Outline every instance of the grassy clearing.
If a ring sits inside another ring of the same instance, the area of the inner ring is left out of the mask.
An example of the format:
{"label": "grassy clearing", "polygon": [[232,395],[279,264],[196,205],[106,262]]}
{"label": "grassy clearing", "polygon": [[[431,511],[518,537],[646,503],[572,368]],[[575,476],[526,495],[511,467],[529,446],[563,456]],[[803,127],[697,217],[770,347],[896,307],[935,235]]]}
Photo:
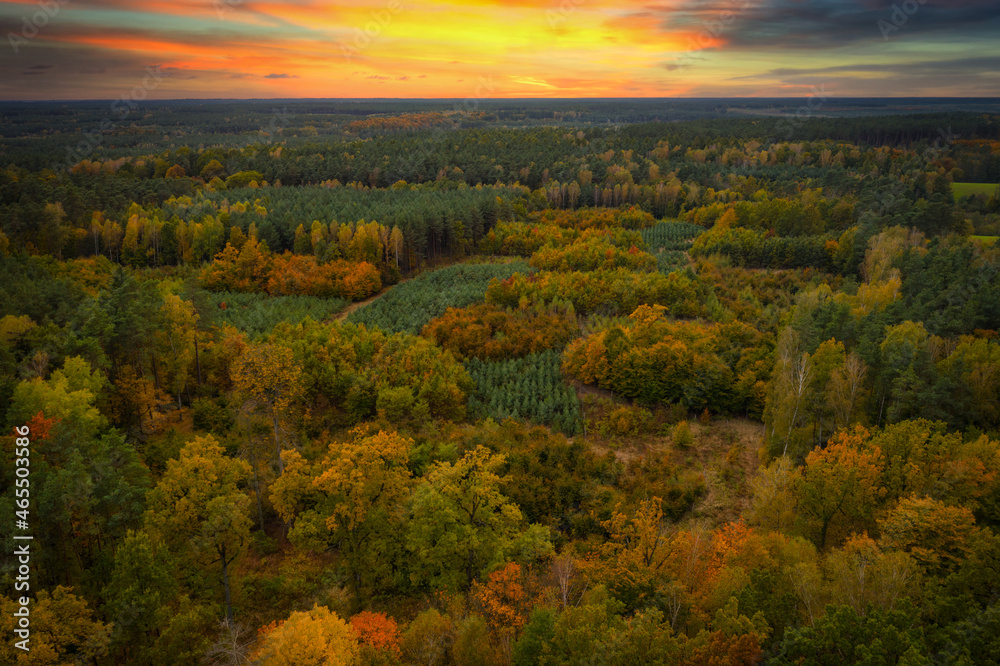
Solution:
{"label": "grassy clearing", "polygon": [[750,482],[758,473],[760,444],[763,436],[763,424],[739,418],[731,419],[714,419],[707,425],[694,421],[688,423],[695,442],[687,449],[677,450],[677,462],[683,469],[701,472],[705,478],[706,492],[694,505],[690,517],[693,521],[708,520],[715,524],[738,520],[749,506],[751,498]]}
{"label": "grassy clearing", "polygon": [[996,245],[998,240],[1000,237],[996,236],[971,236],[970,238],[975,242],[979,243],[986,246],[991,246]]}
{"label": "grassy clearing", "polygon": [[952,187],[953,193],[956,199],[968,196],[977,195],[984,195],[988,197],[997,193],[999,185],[995,183],[953,183]]}

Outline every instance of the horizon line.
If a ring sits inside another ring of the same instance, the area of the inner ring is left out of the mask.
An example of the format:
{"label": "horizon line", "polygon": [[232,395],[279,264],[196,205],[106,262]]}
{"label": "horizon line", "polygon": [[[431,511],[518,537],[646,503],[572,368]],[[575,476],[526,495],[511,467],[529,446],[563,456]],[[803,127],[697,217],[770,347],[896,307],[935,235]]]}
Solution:
{"label": "horizon line", "polygon": [[[355,102],[388,101],[414,102],[419,101],[468,101],[469,97],[204,97],[148,99],[138,103],[143,104],[153,102],[203,102],[214,101],[225,102],[322,101]],[[537,102],[556,101],[715,101],[725,100],[755,101],[808,99],[813,96],[808,94],[796,96],[740,96],[718,97],[656,97],[652,96],[632,97],[495,97],[476,99],[477,103],[516,101],[533,101]],[[828,101],[878,100],[893,101],[987,100],[1000,102],[1000,95],[993,96],[829,96]],[[85,102],[115,102],[118,98],[95,98],[35,99],[16,99],[0,100],[0,104],[72,103]]]}

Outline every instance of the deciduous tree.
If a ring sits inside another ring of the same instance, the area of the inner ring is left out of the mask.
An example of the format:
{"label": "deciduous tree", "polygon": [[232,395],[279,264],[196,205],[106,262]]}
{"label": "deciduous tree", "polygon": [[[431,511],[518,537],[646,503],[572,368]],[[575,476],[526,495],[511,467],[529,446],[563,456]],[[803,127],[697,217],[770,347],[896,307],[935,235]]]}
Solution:
{"label": "deciduous tree", "polygon": [[179,459],[170,460],[160,481],[148,495],[148,508],[145,520],[147,530],[156,538],[162,539],[170,549],[191,563],[218,564],[221,570],[221,580],[225,595],[226,617],[232,621],[230,566],[239,554],[248,537],[251,522],[249,515],[251,500],[240,487],[250,474],[249,465],[244,461],[227,457],[218,442],[209,435],[193,439],[181,450]]}
{"label": "deciduous tree", "polygon": [[287,620],[261,631],[260,645],[255,656],[256,662],[264,666],[351,666],[358,652],[358,640],[347,623],[327,608],[315,605],[310,611],[292,613]]}
{"label": "deciduous tree", "polygon": [[407,545],[415,559],[414,568],[416,580],[453,588],[471,585],[474,579],[489,566],[501,563],[514,544],[522,518],[519,508],[501,494],[498,472],[505,459],[480,446],[453,464],[445,462],[438,463],[426,476],[426,480],[415,489],[411,505],[411,516]]}
{"label": "deciduous tree", "polygon": [[239,356],[234,359],[230,371],[235,399],[251,412],[260,411],[271,421],[279,473],[283,472],[283,462],[281,458],[281,438],[279,432],[279,422],[288,417],[296,400],[302,394],[301,369],[294,359],[292,351],[286,347],[272,344],[253,344],[245,347]]}

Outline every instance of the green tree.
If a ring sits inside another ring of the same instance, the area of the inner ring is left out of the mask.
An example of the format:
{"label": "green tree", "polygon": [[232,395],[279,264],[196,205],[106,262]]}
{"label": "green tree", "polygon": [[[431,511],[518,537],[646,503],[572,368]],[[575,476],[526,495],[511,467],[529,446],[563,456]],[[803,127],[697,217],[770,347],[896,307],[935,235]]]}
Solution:
{"label": "green tree", "polygon": [[449,650],[453,626],[450,618],[431,607],[417,615],[403,634],[401,638],[400,647],[405,663],[422,664],[429,666],[443,666],[448,663]]}
{"label": "green tree", "polygon": [[915,611],[908,606],[888,611],[873,610],[863,616],[849,606],[828,606],[826,613],[811,626],[788,630],[772,664],[806,664],[818,666],[841,666],[849,664],[917,666],[930,664],[922,631],[916,623]]}
{"label": "green tree", "polygon": [[160,632],[163,608],[174,602],[178,589],[174,566],[165,547],[153,542],[145,531],[134,532],[130,531],[116,552],[110,580],[105,590],[106,611],[116,627],[111,646],[121,651],[120,656],[127,661],[134,659],[148,661],[148,651]]}
{"label": "green tree", "polygon": [[82,440],[92,438],[108,424],[95,405],[106,384],[103,374],[92,369],[86,361],[77,356],[66,359],[62,368],[53,372],[48,381],[37,377],[21,382],[15,387],[8,413],[8,421],[12,424],[24,424],[41,412],[47,419],[56,419],[62,429],[69,431],[74,437]]}
{"label": "green tree", "polygon": [[512,653],[512,663],[516,666],[532,666],[547,663],[545,656],[551,653],[551,643],[554,638],[554,631],[557,614],[554,610],[543,607],[537,607],[532,613],[521,637],[514,645]]}
{"label": "green tree", "polygon": [[249,465],[244,461],[226,457],[219,442],[209,435],[193,439],[181,450],[179,459],[170,460],[160,481],[148,495],[148,507],[145,518],[146,528],[152,537],[161,539],[177,554],[195,565],[220,564],[227,619],[232,620],[231,590],[229,569],[249,535],[251,521],[249,515],[251,500],[240,487],[250,474]]}
{"label": "green tree", "polygon": [[469,585],[486,569],[502,563],[506,555],[515,548],[522,516],[519,508],[500,492],[501,479],[498,474],[506,459],[481,446],[468,453],[455,463],[442,462],[435,465],[414,492],[411,504],[411,516],[407,545],[414,557],[414,577],[437,586],[456,588]]}

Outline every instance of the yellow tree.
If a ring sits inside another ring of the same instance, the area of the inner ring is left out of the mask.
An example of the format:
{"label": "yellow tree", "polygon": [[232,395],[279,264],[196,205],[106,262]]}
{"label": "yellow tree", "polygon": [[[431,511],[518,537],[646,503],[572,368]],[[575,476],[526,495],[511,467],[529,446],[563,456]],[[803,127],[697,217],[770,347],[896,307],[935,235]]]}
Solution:
{"label": "yellow tree", "polygon": [[960,377],[961,384],[969,393],[971,415],[976,416],[984,429],[994,426],[1000,421],[1000,345],[996,341],[964,337],[953,353],[937,365],[940,372]]}
{"label": "yellow tree", "polygon": [[285,521],[298,517],[292,536],[294,540],[309,540],[317,535],[322,542],[336,546],[344,560],[356,599],[362,603],[366,590],[388,578],[402,518],[402,509],[409,494],[411,474],[407,466],[413,442],[393,432],[380,431],[371,435],[363,428],[353,429],[351,442],[330,444],[328,455],[314,469],[310,469],[296,451],[287,451],[283,454],[287,462],[286,472],[272,486],[272,502]]}
{"label": "yellow tree", "polygon": [[30,629],[21,634],[15,632],[20,628],[17,613],[23,607],[15,600],[0,597],[0,624],[3,628],[4,639],[0,645],[0,662],[12,666],[59,666],[72,663],[96,662],[97,657],[106,654],[110,639],[110,626],[95,620],[86,600],[73,594],[71,588],[59,586],[50,592],[41,589],[30,606]]}
{"label": "yellow tree", "polygon": [[172,294],[164,296],[164,302],[159,311],[159,326],[154,335],[157,343],[163,353],[162,357],[166,362],[166,373],[178,402],[178,408],[181,408],[181,394],[187,386],[189,372],[194,359],[194,347],[196,328],[199,317],[192,303]]}
{"label": "yellow tree", "polygon": [[912,594],[919,572],[916,562],[907,553],[898,551],[884,551],[865,533],[848,538],[843,547],[830,553],[825,563],[834,603],[850,605],[863,616],[869,606],[884,610],[891,610],[899,599]]}
{"label": "yellow tree", "polygon": [[120,253],[122,239],[124,234],[119,223],[110,221],[103,225],[101,231],[101,237],[104,251],[112,261],[116,261]]}
{"label": "yellow tree", "polygon": [[829,396],[830,390],[830,383],[834,374],[844,366],[846,355],[843,343],[831,338],[821,344],[810,357],[811,375],[811,389],[809,393],[812,399],[808,406],[813,433],[813,440],[818,446],[824,442],[824,434],[830,435],[835,428],[830,426],[832,421],[835,425],[835,418],[832,407],[832,401]]}
{"label": "yellow tree", "polygon": [[388,243],[392,249],[397,269],[399,266],[399,258],[404,246],[404,237],[403,233],[398,226],[394,226],[389,237]]}
{"label": "yellow tree", "polygon": [[281,455],[281,441],[279,433],[279,422],[288,416],[295,401],[302,394],[301,369],[294,359],[292,351],[286,347],[272,344],[252,344],[246,346],[231,364],[230,371],[235,399],[247,413],[261,412],[271,421],[277,460],[280,474],[285,471]]}
{"label": "yellow tree", "polygon": [[828,399],[832,407],[835,421],[835,427],[847,427],[864,415],[861,409],[865,395],[865,381],[867,374],[867,366],[855,352],[851,352],[846,355],[843,365],[833,371],[828,384]]}
{"label": "yellow tree", "polygon": [[587,564],[596,580],[615,590],[617,597],[633,608],[641,608],[658,593],[665,598],[673,627],[676,623],[681,611],[685,604],[710,542],[702,532],[678,532],[669,528],[664,518],[661,498],[654,497],[649,500],[643,500],[631,517],[617,506],[610,519],[602,523],[610,538],[598,549],[599,560]]}
{"label": "yellow tree", "polygon": [[670,537],[664,518],[661,498],[655,497],[650,500],[643,500],[635,513],[631,518],[617,507],[609,520],[602,523],[610,538],[602,547],[603,554],[613,568],[614,576],[630,579],[634,582],[645,581],[656,578],[663,569],[670,555]]}
{"label": "yellow tree", "polygon": [[339,227],[337,234],[337,239],[340,251],[342,257],[349,258],[349,254],[354,234],[353,228],[349,224],[342,223]]}
{"label": "yellow tree", "polygon": [[146,528],[152,537],[162,539],[170,548],[196,565],[219,563],[225,598],[227,620],[232,621],[232,612],[229,567],[239,554],[243,544],[249,536],[251,498],[240,488],[251,472],[246,461],[227,457],[219,443],[210,434],[188,442],[180,452],[179,458],[170,460],[158,484],[147,496]]}
{"label": "yellow tree", "polygon": [[794,492],[802,471],[793,465],[789,457],[781,457],[771,462],[768,466],[759,468],[757,475],[750,482],[752,497],[749,518],[751,524],[769,530],[788,532],[794,523],[796,513],[795,508]]}
{"label": "yellow tree", "polygon": [[879,501],[887,494],[881,483],[884,464],[884,457],[881,450],[868,442],[868,431],[857,425],[853,431],[839,431],[826,448],[813,450],[807,457],[796,487],[797,506],[802,515],[816,532],[816,546],[822,549],[827,545],[829,528],[836,520],[844,536],[851,532],[858,532],[872,525],[871,519]]}
{"label": "yellow tree", "polygon": [[807,445],[803,434],[797,426],[810,397],[814,372],[809,353],[801,352],[799,336],[790,327],[785,329],[779,340],[776,352],[774,376],[767,399],[765,414],[767,423],[770,427],[770,440],[773,452],[777,455],[777,447],[782,446],[780,455],[788,455],[791,444],[792,455],[801,455],[801,449]]}
{"label": "yellow tree", "polygon": [[347,666],[354,663],[359,649],[357,637],[345,621],[328,609],[317,605],[310,611],[292,613],[285,622],[264,628],[261,632],[260,644],[254,662],[263,666]]}
{"label": "yellow tree", "polygon": [[328,235],[328,227],[317,220],[314,220],[310,229],[310,246],[317,260],[321,259],[325,254],[329,240]]}
{"label": "yellow tree", "polygon": [[310,254],[313,250],[313,245],[311,239],[310,232],[307,232],[303,224],[300,223],[296,229],[293,242],[293,254],[302,255]]}
{"label": "yellow tree", "polygon": [[978,530],[972,510],[965,507],[948,505],[936,499],[914,496],[902,500],[886,518],[878,522],[881,535],[881,542],[887,547],[907,552],[926,570],[941,575],[958,567],[972,554],[974,538]]}

